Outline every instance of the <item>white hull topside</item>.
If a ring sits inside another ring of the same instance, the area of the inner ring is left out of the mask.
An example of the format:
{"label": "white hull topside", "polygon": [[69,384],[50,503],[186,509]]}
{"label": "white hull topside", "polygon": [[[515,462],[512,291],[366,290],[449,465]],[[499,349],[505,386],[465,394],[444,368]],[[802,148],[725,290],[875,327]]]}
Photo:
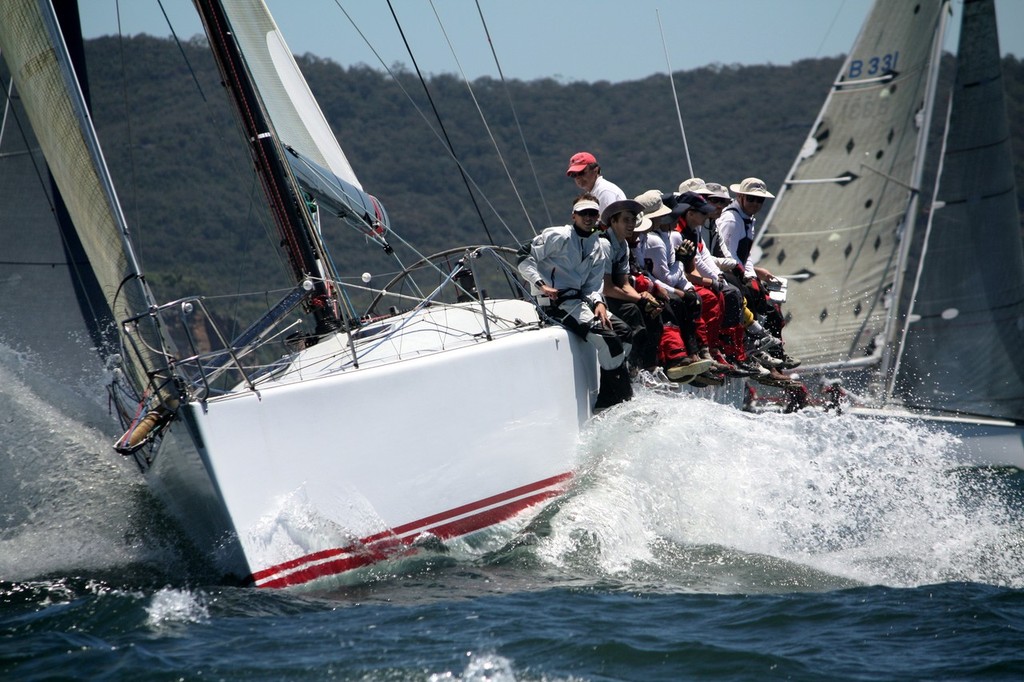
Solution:
{"label": "white hull topside", "polygon": [[[466,332],[475,324],[479,332],[479,307],[424,310],[386,344],[363,338],[359,343],[374,350],[361,359],[359,369],[335,367],[347,337],[342,333],[300,353],[285,372],[257,384],[258,393],[242,390],[204,403],[188,403],[180,413],[186,423],[174,422],[150,473],[154,489],[206,551],[219,550],[230,571],[259,586],[284,587],[351,570],[396,554],[425,533],[444,539],[462,537],[516,517],[517,522],[531,515],[521,513],[565,491],[574,469],[580,428],[588,418],[597,386],[596,358],[591,348],[558,326],[538,328],[532,305],[516,301],[487,302],[500,308],[504,318],[524,320],[529,324],[493,331],[491,342]],[[388,319],[392,327],[408,316]]]}

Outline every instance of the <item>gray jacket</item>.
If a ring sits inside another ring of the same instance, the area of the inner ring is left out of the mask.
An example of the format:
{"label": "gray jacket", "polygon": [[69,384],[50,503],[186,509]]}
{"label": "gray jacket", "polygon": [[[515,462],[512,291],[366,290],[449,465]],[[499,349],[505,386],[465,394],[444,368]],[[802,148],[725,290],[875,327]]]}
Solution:
{"label": "gray jacket", "polygon": [[595,232],[586,238],[580,236],[571,224],[547,228],[528,243],[528,251],[518,264],[519,273],[534,286],[534,293],[540,281],[561,291],[575,291],[592,306],[605,301],[602,291],[605,266],[605,255],[599,244],[599,233]]}

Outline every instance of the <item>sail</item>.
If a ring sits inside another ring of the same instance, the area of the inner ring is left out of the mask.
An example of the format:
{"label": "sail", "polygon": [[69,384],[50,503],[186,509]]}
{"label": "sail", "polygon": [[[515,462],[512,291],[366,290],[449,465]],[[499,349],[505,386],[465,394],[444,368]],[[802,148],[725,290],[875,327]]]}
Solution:
{"label": "sail", "polygon": [[[243,56],[250,76],[282,145],[292,150],[295,155],[289,158],[304,189],[315,195],[324,192],[336,198],[334,212],[363,233],[378,239],[388,228],[387,217],[377,200],[363,191],[362,186],[324,116],[282,35],[263,0],[225,0],[221,3]],[[301,159],[302,163],[296,164],[294,159]]]}
{"label": "sail", "polygon": [[[5,0],[0,6],[0,51],[7,65],[29,121],[66,205],[82,247],[108,306],[118,320],[146,311],[151,299],[138,275],[138,268],[127,240],[127,229],[80,89],[51,6],[47,0]],[[149,360],[148,353],[142,358],[128,354],[128,368],[138,387],[145,383],[144,360]],[[72,314],[69,310],[48,310],[49,315],[62,316]],[[24,235],[29,235],[34,226],[26,223]],[[31,299],[25,305],[35,304]]]}
{"label": "sail", "polygon": [[361,185],[311,92],[274,20],[262,0],[224,0],[222,4],[244,57],[251,76],[282,144],[291,147],[320,166],[326,167],[347,183],[361,189]]}
{"label": "sail", "polygon": [[959,41],[957,66],[939,179],[931,209],[912,306],[897,374],[897,392],[910,406],[1014,419],[1024,417],[1024,356],[1020,342],[1024,331],[1024,251],[1013,169],[1013,159],[1005,102],[994,4],[992,0],[965,0]]}
{"label": "sail", "polygon": [[790,278],[785,335],[788,352],[803,359],[805,366],[868,365],[880,362],[889,324],[888,308],[897,297],[899,251],[920,180],[923,139],[930,113],[929,90],[933,87],[947,1],[939,0],[909,3],[877,0],[768,216],[758,239],[762,264],[775,274]]}
{"label": "sail", "polygon": [[[5,91],[0,97],[0,147],[0,241],[3,245],[3,255],[0,261],[0,343],[15,351],[32,353],[45,373],[64,385],[73,386],[85,375],[95,375],[100,368],[95,348],[106,345],[103,332],[112,328],[110,311],[98,288],[78,239],[59,194],[54,186],[10,75],[0,60],[0,85]],[[53,315],[53,311],[71,311],[80,306],[82,315],[63,314]]]}

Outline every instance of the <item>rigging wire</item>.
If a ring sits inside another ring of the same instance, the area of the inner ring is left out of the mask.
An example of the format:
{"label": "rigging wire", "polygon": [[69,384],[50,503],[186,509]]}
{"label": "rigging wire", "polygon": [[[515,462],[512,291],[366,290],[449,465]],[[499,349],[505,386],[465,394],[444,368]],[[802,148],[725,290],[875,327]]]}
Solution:
{"label": "rigging wire", "polygon": [[[176,44],[182,56],[200,95],[204,102],[208,101],[189,60],[169,18],[164,8],[162,0],[158,0],[158,4]],[[119,36],[120,34],[120,17],[118,8]]]}
{"label": "rigging wire", "polygon": [[491,142],[494,147],[500,163],[505,172],[514,193],[521,207],[533,233],[538,234],[535,227],[507,164],[479,103],[470,81],[463,68],[434,4],[434,0],[430,0],[430,5],[442,33],[463,78],[465,84]]}
{"label": "rigging wire", "polygon": [[674,81],[673,73],[666,42],[659,10],[655,9],[664,50],[673,97],[683,142],[684,150],[686,156],[690,177],[695,177],[692,163],[689,151],[678,98]]}
{"label": "rigging wire", "polygon": [[[255,170],[251,163],[242,163],[240,167],[249,168],[250,185],[247,215],[244,224],[249,225],[256,223],[261,227],[267,242],[273,246],[271,250],[276,256],[279,263],[287,270],[288,260],[280,249],[272,227],[268,222],[266,211],[258,210],[258,206],[265,205],[260,200],[260,184]],[[163,0],[157,0],[168,28],[190,75],[197,92],[205,106],[206,121],[211,130],[218,130],[212,102],[207,98],[194,68],[163,5]],[[235,305],[231,308],[229,318],[233,326],[238,324],[241,299],[245,294],[242,288],[246,270],[239,268],[234,284],[235,292],[232,296],[235,300]],[[223,137],[217,136],[221,149],[233,155],[246,146],[228,145]],[[251,231],[244,230],[240,253],[251,253],[250,241]],[[237,133],[239,127],[232,124],[231,129]],[[252,259],[242,259],[251,267]],[[244,135],[238,138],[244,140]]]}
{"label": "rigging wire", "polygon": [[133,220],[135,224],[140,223],[139,211],[138,182],[135,161],[135,156],[132,152],[133,147],[132,118],[129,114],[129,99],[126,72],[126,68],[124,42],[121,22],[120,1],[115,3],[118,37],[118,47],[120,60],[122,100],[125,114],[126,134],[126,141],[128,150],[129,174],[131,179],[132,195],[132,206]]}
{"label": "rigging wire", "polygon": [[[389,67],[382,57],[346,10],[341,5],[339,0],[334,0],[335,4],[377,59],[383,69],[391,78],[429,129],[442,145],[447,153],[457,165],[488,207],[495,215],[515,243],[518,243],[518,238],[511,230],[498,211],[478,184],[449,147],[445,144],[444,140],[431,123],[430,120],[403,85],[397,73]],[[393,228],[390,233],[395,234]]]}
{"label": "rigging wire", "polygon": [[[495,62],[520,138],[523,144],[524,151],[534,179],[549,225],[553,223],[533,161],[527,145],[526,139],[505,77],[502,69],[485,19],[483,15],[479,0],[476,0],[476,4],[483,28]],[[531,228],[535,228],[531,220]]]}
{"label": "rigging wire", "polygon": [[[389,8],[415,70],[433,111],[450,153],[453,157],[457,158],[452,143],[429,90],[397,16],[393,8],[392,0],[387,0]],[[461,163],[457,163],[458,168],[466,187],[468,193],[490,243],[494,245],[495,243],[467,179],[466,174]]]}

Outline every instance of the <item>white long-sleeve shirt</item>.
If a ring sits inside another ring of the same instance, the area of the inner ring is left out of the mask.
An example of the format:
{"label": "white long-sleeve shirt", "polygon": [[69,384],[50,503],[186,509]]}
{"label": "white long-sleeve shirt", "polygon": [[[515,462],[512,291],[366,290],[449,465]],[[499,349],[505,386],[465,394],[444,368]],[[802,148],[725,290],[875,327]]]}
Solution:
{"label": "white long-sleeve shirt", "polygon": [[684,291],[693,288],[692,284],[687,280],[680,264],[676,261],[675,251],[682,241],[681,235],[677,232],[669,232],[651,231],[645,233],[638,245],[637,261],[643,263],[653,277],[658,285],[669,291],[676,289]]}

